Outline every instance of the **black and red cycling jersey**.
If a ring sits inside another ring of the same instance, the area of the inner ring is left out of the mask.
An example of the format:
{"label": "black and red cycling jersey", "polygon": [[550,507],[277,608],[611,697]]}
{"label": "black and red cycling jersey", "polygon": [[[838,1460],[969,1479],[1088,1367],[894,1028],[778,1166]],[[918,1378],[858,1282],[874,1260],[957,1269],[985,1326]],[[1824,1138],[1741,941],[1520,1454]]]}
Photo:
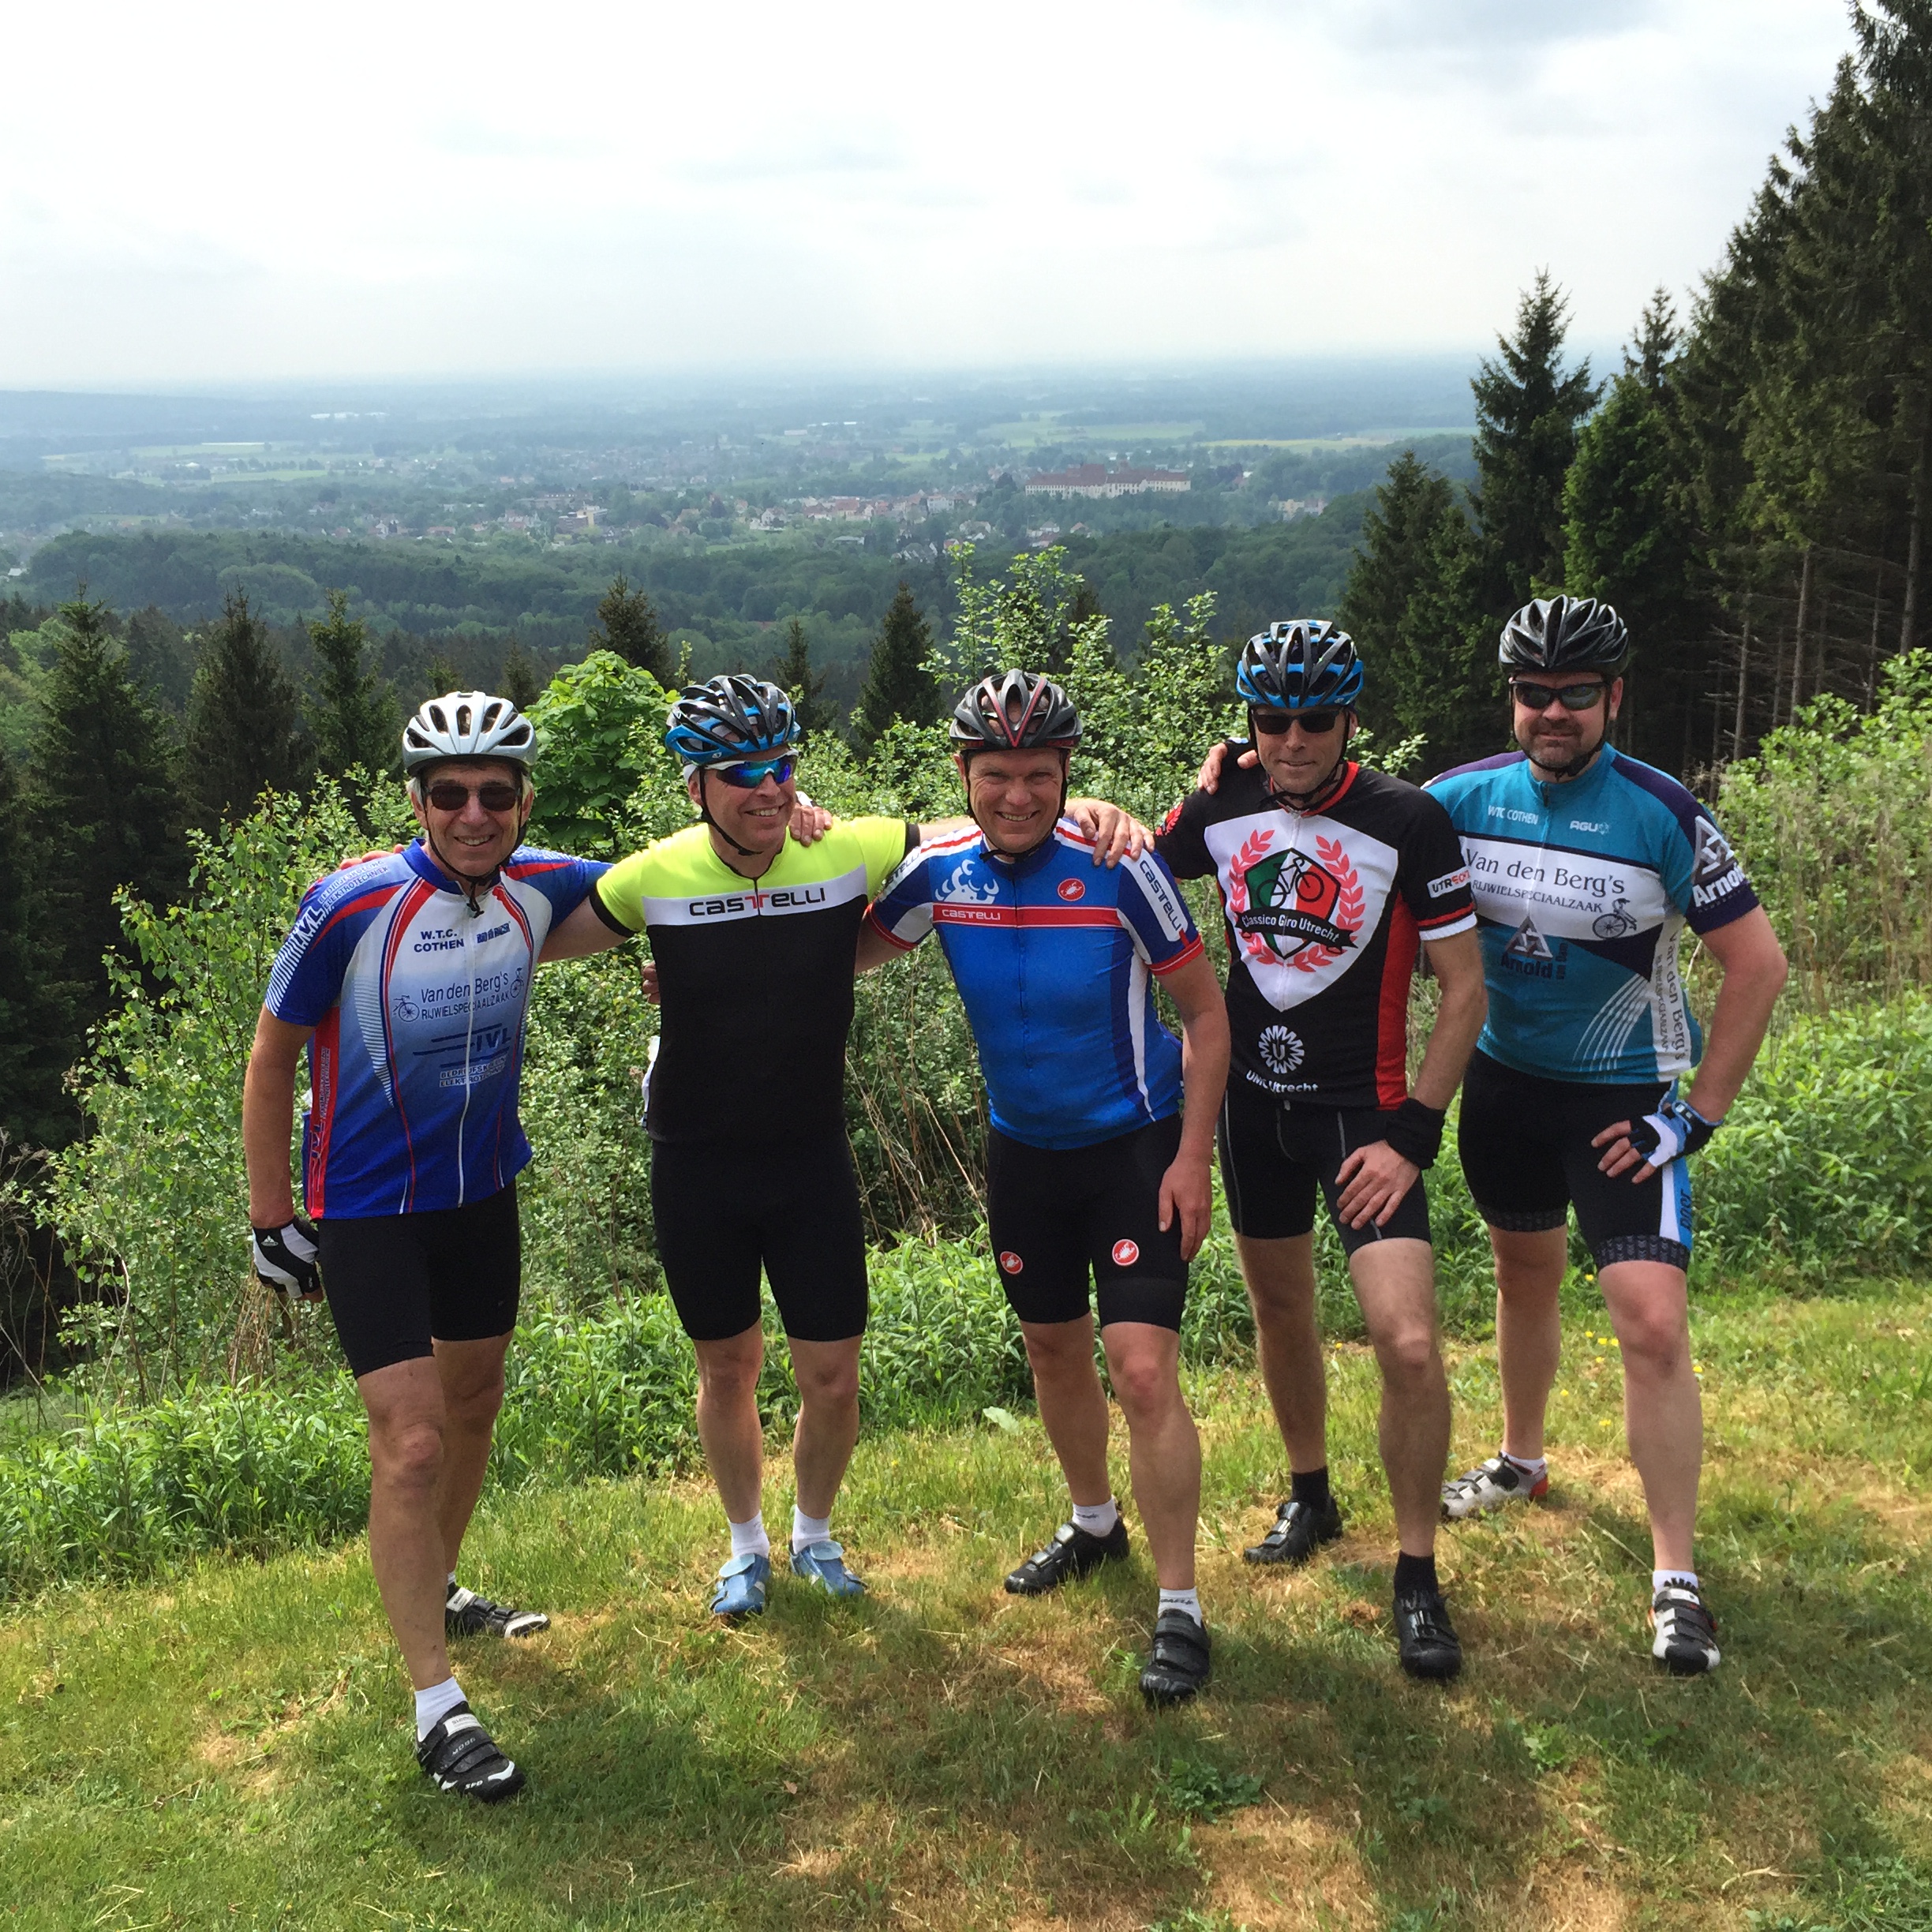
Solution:
{"label": "black and red cycling jersey", "polygon": [[1406,1013],[1418,942],[1473,930],[1476,917],[1463,853],[1447,811],[1421,789],[1350,762],[1341,788],[1316,811],[1297,813],[1275,796],[1262,769],[1235,763],[1245,745],[1230,744],[1218,792],[1194,792],[1169,814],[1155,842],[1158,852],[1179,878],[1214,876],[1222,904],[1230,954],[1227,1000],[1235,1076],[1279,1099],[1341,1108],[1395,1108],[1407,1096]]}

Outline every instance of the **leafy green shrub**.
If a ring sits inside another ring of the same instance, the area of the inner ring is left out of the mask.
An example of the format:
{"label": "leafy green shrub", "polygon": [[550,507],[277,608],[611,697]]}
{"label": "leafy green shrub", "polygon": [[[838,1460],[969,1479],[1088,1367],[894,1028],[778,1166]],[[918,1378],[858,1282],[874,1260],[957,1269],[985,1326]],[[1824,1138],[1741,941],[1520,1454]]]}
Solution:
{"label": "leafy green shrub", "polygon": [[1827,695],[1803,708],[1798,722],[1770,734],[1756,757],[1731,766],[1723,780],[1720,809],[1725,826],[1792,960],[1793,996],[1819,1012],[1850,998],[1889,994],[1932,981],[1932,651],[1902,653],[1887,665],[1877,708],[1863,715],[1843,699]]}
{"label": "leafy green shrub", "polygon": [[1913,991],[1887,1002],[1799,1018],[1767,1043],[1723,1131],[1698,1159],[1695,1174],[1698,1245],[1716,1260],[1750,1264],[1785,1259],[1811,1270],[1848,1267],[1872,1271],[1923,1266],[1932,1235],[1932,997]]}

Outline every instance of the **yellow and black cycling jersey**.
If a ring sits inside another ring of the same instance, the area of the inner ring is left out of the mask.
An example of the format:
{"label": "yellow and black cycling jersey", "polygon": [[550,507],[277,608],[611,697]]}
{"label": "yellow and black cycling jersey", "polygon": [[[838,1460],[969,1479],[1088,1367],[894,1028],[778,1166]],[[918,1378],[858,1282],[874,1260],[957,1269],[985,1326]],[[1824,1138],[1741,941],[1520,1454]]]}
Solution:
{"label": "yellow and black cycling jersey", "polygon": [[646,931],[658,971],[662,1019],[660,1049],[647,1085],[646,1128],[654,1140],[700,1140],[777,1122],[784,1132],[842,1130],[844,1059],[852,1013],[855,949],[864,908],[916,841],[917,829],[898,819],[862,818],[837,822],[809,847],[788,837],[770,867],[755,882],[736,873],[717,856],[706,826],[696,824],[623,860],[596,882],[593,902],[608,924],[627,934]]}

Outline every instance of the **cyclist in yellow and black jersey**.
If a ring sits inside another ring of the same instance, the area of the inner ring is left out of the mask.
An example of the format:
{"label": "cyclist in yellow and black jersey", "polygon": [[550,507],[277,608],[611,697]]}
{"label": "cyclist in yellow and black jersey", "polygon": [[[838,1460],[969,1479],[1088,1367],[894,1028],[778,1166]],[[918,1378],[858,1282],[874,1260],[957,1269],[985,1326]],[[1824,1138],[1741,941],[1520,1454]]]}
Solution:
{"label": "cyclist in yellow and black jersey", "polygon": [[[830,1514],[857,1432],[858,1354],[868,1308],[863,1221],[844,1119],[843,1079],[858,931],[867,904],[920,837],[920,829],[894,818],[813,819],[810,843],[794,836],[796,723],[789,699],[776,685],[736,675],[686,688],[673,706],[666,735],[702,822],[619,863],[558,934],[558,944],[582,953],[648,933],[663,1021],[646,1099],[657,1248],[672,1299],[698,1357],[698,1428],[728,1522],[732,1546],[710,1601],[714,1613],[733,1618],[763,1610],[770,1570],[769,1541],[762,1521],[762,1437],[755,1395],[763,1358],[758,1279],[766,1276],[784,1323],[801,1400],[793,1451],[797,1489],[789,1556],[793,1574],[839,1597],[863,1591],[830,1533]],[[1110,807],[1083,799],[1069,806],[1107,863],[1150,841],[1151,834]]]}

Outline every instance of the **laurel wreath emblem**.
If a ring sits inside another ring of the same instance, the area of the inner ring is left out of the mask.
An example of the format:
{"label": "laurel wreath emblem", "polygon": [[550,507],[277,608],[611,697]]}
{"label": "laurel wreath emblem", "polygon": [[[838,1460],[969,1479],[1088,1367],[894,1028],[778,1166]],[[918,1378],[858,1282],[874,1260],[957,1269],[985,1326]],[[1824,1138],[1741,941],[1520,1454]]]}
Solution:
{"label": "laurel wreath emblem", "polygon": [[[1365,895],[1357,873],[1341,841],[1323,838],[1318,835],[1315,841],[1318,860],[1337,878],[1340,890],[1333,923],[1352,936],[1360,932],[1364,917]],[[1313,972],[1342,957],[1343,949],[1312,943],[1294,954],[1288,963],[1303,972]]]}

